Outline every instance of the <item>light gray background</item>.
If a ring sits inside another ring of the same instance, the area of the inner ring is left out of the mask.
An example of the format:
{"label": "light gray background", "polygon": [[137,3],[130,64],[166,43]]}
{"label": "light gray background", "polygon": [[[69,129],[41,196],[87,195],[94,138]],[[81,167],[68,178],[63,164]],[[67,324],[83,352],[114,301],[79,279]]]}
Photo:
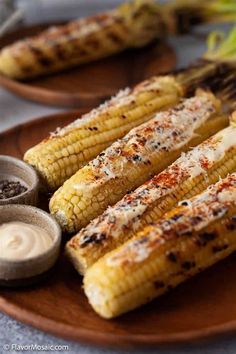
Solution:
{"label": "light gray background", "polygon": [[[48,345],[68,345],[69,351],[61,351],[61,353],[97,354],[108,353],[128,353],[131,351],[118,351],[84,345],[66,341],[56,338],[19,323],[5,315],[0,314],[0,353],[6,353],[3,348],[4,345],[19,344],[25,345],[29,344]],[[28,11],[26,14],[27,22],[34,22],[42,19],[47,20],[54,18],[70,18],[77,11],[78,15],[83,15],[87,13],[93,13],[105,7],[111,7],[113,3],[117,4],[120,0],[66,0],[29,0],[19,0],[20,6]],[[13,95],[0,88],[0,131],[34,118],[41,116],[55,113],[63,110],[56,107],[48,107],[28,102]],[[176,354],[236,354],[236,337],[231,336],[226,339],[219,338],[218,340],[211,341],[200,344],[196,344],[185,346],[177,346],[169,348],[158,348],[147,350],[136,348],[134,352],[139,353]],[[170,40],[176,50],[178,61],[178,67],[187,65],[204,52],[205,48],[203,40],[198,37],[186,36],[179,38]],[[36,11],[33,4],[37,5]],[[200,32],[205,32],[205,27]],[[11,349],[9,353],[15,353]],[[23,351],[17,351],[17,353],[23,353]],[[224,30],[229,27],[224,26]]]}

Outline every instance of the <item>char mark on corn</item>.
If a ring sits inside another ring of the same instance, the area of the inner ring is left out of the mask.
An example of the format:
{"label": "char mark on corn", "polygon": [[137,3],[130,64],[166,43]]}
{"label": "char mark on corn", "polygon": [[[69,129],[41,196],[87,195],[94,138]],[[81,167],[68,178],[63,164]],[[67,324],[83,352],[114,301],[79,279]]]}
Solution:
{"label": "char mark on corn", "polygon": [[156,39],[162,39],[165,33],[159,10],[159,6],[152,0],[135,0],[129,3],[120,5],[116,9],[90,17],[73,21],[65,25],[51,27],[36,36],[27,38],[19,41],[2,49],[0,53],[0,71],[7,76],[17,79],[29,79],[41,75],[48,74],[66,69],[120,52],[128,48],[137,47],[141,47],[151,42]]}
{"label": "char mark on corn", "polygon": [[113,205],[129,191],[133,190],[150,178],[164,169],[190,147],[194,146],[227,125],[227,118],[220,113],[220,104],[213,95],[200,91],[197,95],[189,99],[184,100],[174,108],[157,114],[153,119],[132,130],[123,138],[114,143],[95,159],[81,169],[73,176],[55,193],[50,202],[50,210],[65,230],[71,232],[79,230],[104,211],[109,205]]}
{"label": "char mark on corn", "polygon": [[162,172],[138,188],[132,193],[128,194],[120,201],[112,207],[110,207],[101,215],[92,221],[67,243],[66,250],[75,267],[80,273],[84,274],[89,267],[105,254],[119,246],[132,237],[139,231],[143,229],[146,225],[156,221],[163,216],[163,214],[178,204],[179,201],[193,196],[201,192],[211,184],[217,182],[219,177],[224,178],[229,173],[236,172],[236,129],[232,121],[232,125],[224,129],[188,152],[184,154],[171,165]]}
{"label": "char mark on corn", "polygon": [[123,136],[134,127],[149,120],[155,112],[159,111],[176,103],[182,95],[181,88],[172,76],[166,76],[164,77],[155,77],[143,82],[132,89],[128,88],[119,92],[115,97],[75,121],[71,124],[61,129],[59,129],[49,137],[27,151],[24,157],[25,161],[32,165],[38,172],[48,189],[54,190],[60,186],[71,176],[115,141]]}
{"label": "char mark on corn", "polygon": [[84,289],[90,303],[95,311],[104,318],[113,318],[138,307],[161,295],[177,285],[229,255],[236,250],[236,174],[234,173],[214,185],[210,186],[207,190],[191,199],[186,203],[169,212],[158,222],[145,228],[137,236],[120,247],[104,256],[89,268],[84,278]]}

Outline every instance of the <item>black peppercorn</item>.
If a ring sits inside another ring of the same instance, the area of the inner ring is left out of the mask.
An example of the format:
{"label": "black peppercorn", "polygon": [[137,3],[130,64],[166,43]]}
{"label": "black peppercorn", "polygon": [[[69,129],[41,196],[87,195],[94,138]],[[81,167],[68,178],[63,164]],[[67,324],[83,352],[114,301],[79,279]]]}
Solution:
{"label": "black peppercorn", "polygon": [[23,193],[28,189],[19,182],[10,181],[6,180],[1,180],[0,183],[0,200],[7,199],[17,196]]}

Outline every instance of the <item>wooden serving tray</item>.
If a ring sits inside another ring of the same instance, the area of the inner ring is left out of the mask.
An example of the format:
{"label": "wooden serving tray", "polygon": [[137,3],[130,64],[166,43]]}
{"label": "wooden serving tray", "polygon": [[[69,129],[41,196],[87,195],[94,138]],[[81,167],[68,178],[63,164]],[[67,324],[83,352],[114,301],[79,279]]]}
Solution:
{"label": "wooden serving tray", "polygon": [[[236,330],[236,285],[235,278],[236,258],[235,254],[217,265],[188,281],[164,296],[141,308],[113,320],[105,320],[96,315],[88,303],[81,287],[82,279],[76,272],[64,256],[63,252],[54,270],[47,279],[37,285],[29,287],[14,289],[0,288],[0,310],[21,321],[47,332],[63,337],[94,344],[111,345],[116,347],[127,346],[134,347],[138,345],[148,346],[200,340],[205,338],[228,333]],[[0,134],[0,154],[7,154],[21,158],[26,150],[44,138],[57,127],[65,125],[81,115],[86,110],[82,110],[71,113],[64,113],[35,120],[19,126]]]}
{"label": "wooden serving tray", "polygon": [[[119,89],[131,86],[153,75],[164,73],[173,69],[176,62],[176,57],[172,48],[168,45],[164,43],[156,43],[141,49],[132,50],[128,50],[120,54],[87,64],[82,65],[77,68],[25,82],[13,80],[4,76],[0,76],[0,85],[12,92],[27,99],[41,103],[65,107],[82,107],[95,106],[116,93]],[[0,48],[12,43],[17,40],[36,34],[53,24],[44,24],[23,28],[6,35],[0,39]]]}

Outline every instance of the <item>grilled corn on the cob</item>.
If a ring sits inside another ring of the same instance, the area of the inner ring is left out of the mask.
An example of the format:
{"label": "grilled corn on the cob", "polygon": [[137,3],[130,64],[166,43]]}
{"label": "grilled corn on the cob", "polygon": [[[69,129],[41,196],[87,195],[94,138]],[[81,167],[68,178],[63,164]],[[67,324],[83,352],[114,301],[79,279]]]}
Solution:
{"label": "grilled corn on the cob", "polygon": [[166,212],[176,205],[182,199],[191,197],[203,191],[211,184],[217,182],[219,177],[224,178],[229,173],[236,172],[236,126],[232,125],[219,132],[185,154],[184,154],[165,170],[141,186],[132,193],[127,195],[113,207],[109,207],[102,215],[95,219],[83,229],[67,243],[66,250],[76,269],[82,274],[94,263],[105,254],[119,246],[129,239],[148,224],[156,221]]}
{"label": "grilled corn on the cob", "polygon": [[236,248],[236,174],[232,174],[225,179],[211,186],[207,190],[166,214],[158,223],[148,226],[133,239],[103,257],[87,270],[84,280],[84,289],[90,303],[95,311],[104,318],[111,318],[136,308],[159,296],[192,276],[231,254]]}
{"label": "grilled corn on the cob", "polygon": [[[214,46],[205,56],[206,60],[195,66],[179,72],[172,76],[158,77],[154,77],[136,86],[133,90],[127,89],[123,91],[104,105],[77,120],[63,129],[59,130],[54,133],[47,139],[29,150],[25,155],[25,161],[32,165],[38,171],[49,190],[54,190],[60,186],[80,168],[86,164],[117,139],[122,137],[132,128],[146,121],[151,118],[152,114],[157,112],[168,106],[176,104],[180,97],[193,94],[195,88],[202,85],[210,87],[215,92],[224,92],[224,83],[227,82],[226,88],[231,87],[228,83],[227,78],[234,74],[235,69],[232,63],[221,63],[221,57],[228,62],[235,58],[234,54],[235,42],[232,34],[234,29],[225,40],[224,38],[220,45]],[[207,59],[213,55],[215,62],[209,62]],[[220,49],[227,47],[228,56],[225,56],[225,50]]]}
{"label": "grilled corn on the cob", "polygon": [[219,22],[232,20],[236,18],[236,5],[234,0],[228,0],[226,5],[224,0],[216,0],[204,1],[194,0],[176,1],[170,4],[159,5],[153,0],[135,0],[122,4],[115,9],[90,17],[70,22],[66,25],[50,27],[36,36],[19,41],[2,49],[0,53],[0,72],[14,79],[27,79],[42,75],[48,74],[72,67],[120,52],[128,48],[141,47],[156,39],[163,39],[167,31],[176,33],[188,32],[193,25],[214,21]]}
{"label": "grilled corn on the cob", "polygon": [[209,93],[199,91],[196,96],[184,100],[175,108],[159,113],[151,120],[130,131],[123,139],[117,141],[68,180],[64,184],[54,195],[50,202],[50,210],[64,229],[69,232],[73,232],[88,224],[90,220],[102,213],[108,206],[112,205],[122,198],[127,192],[133,190],[155,174],[161,171],[180,156],[181,152],[199,143],[226,125],[228,120],[220,112],[220,101],[216,100],[215,96]]}
{"label": "grilled corn on the cob", "polygon": [[20,79],[25,79],[34,77],[39,75],[52,73],[84,63],[111,55],[130,47],[141,47],[158,38],[163,38],[165,31],[161,18],[159,7],[154,0],[135,0],[129,3],[123,4],[113,10],[80,20],[69,22],[68,25],[51,27],[37,36],[22,40],[15,43],[2,49],[0,53],[0,71],[11,78]]}
{"label": "grilled corn on the cob", "polygon": [[138,85],[133,90],[127,89],[122,91],[114,98],[62,129],[54,133],[48,138],[26,152],[24,160],[34,166],[48,186],[49,190],[54,190],[60,186],[80,168],[85,165],[113,142],[117,139],[123,136],[134,127],[149,120],[153,113],[170,106],[176,103],[182,95],[182,91],[180,85],[170,76],[153,78]]}

